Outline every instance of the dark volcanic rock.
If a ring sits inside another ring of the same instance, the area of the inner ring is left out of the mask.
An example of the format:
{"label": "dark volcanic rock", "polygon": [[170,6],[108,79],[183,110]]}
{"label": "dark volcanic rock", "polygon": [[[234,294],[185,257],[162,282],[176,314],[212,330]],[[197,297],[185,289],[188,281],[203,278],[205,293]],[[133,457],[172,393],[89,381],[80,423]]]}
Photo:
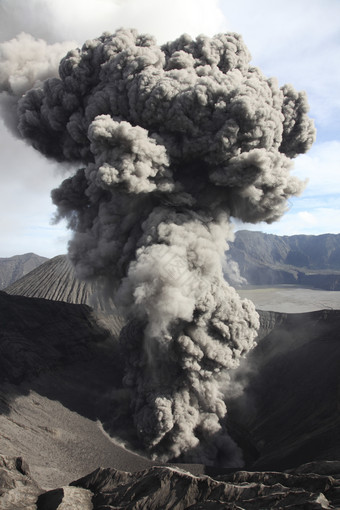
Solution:
{"label": "dark volcanic rock", "polygon": [[242,471],[214,478],[207,476],[195,476],[182,470],[169,467],[154,466],[146,470],[132,473],[109,468],[100,468],[66,486],[44,492],[30,476],[26,466],[24,474],[21,470],[22,458],[0,457],[0,509],[5,510],[56,510],[60,508],[79,510],[185,510],[212,509],[247,510],[282,509],[298,510],[337,509],[340,502],[340,480],[335,476],[324,476],[311,473],[250,472]]}
{"label": "dark volcanic rock", "polygon": [[161,509],[190,510],[203,508],[212,509],[243,509],[247,510],[271,508],[309,509],[336,508],[333,504],[338,502],[339,481],[331,476],[305,475],[295,475],[283,473],[259,473],[237,472],[228,476],[222,476],[216,479],[206,476],[194,476],[180,470],[164,467],[154,467],[143,472],[131,473],[122,472],[112,469],[99,469],[70,485],[90,490],[94,495],[92,499],[94,510],[105,510],[121,508],[128,510],[146,509],[151,510]]}
{"label": "dark volcanic rock", "polygon": [[37,501],[37,506],[38,510],[57,510],[59,506],[63,501],[65,494],[63,488],[59,488],[47,492],[40,495]]}
{"label": "dark volcanic rock", "polygon": [[249,231],[238,231],[235,236],[235,241],[230,244],[229,257],[238,264],[241,276],[246,279],[249,285],[267,285],[288,284],[303,285],[328,290],[340,290],[340,234],[280,236]]}
{"label": "dark volcanic rock", "polygon": [[10,285],[17,280],[30,272],[48,260],[46,257],[42,257],[33,253],[28,253],[23,255],[17,255],[12,257],[6,258],[0,258],[0,290]]}

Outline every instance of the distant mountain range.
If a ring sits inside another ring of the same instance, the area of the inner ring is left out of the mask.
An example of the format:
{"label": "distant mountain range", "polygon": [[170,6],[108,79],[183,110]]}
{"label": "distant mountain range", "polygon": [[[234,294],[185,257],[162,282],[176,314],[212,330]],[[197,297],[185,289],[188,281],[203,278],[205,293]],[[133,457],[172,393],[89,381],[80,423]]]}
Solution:
{"label": "distant mountain range", "polygon": [[280,236],[244,230],[236,232],[235,239],[227,253],[227,257],[238,264],[241,277],[245,278],[248,285],[263,285],[292,284],[328,290],[340,290],[340,234],[308,235]]}
{"label": "distant mountain range", "polygon": [[33,253],[29,253],[22,255],[16,255],[12,257],[6,258],[0,258],[0,290],[5,288],[40,265],[48,260],[46,257],[42,257]]}
{"label": "distant mountain range", "polygon": [[[227,253],[226,278],[233,285],[237,287],[244,285],[262,285],[267,286],[285,284],[290,284],[328,290],[340,290],[340,234],[306,235],[282,236],[244,230],[236,232],[234,242],[229,243],[229,249]],[[65,254],[49,259],[30,253],[23,255],[18,255],[8,258],[0,258],[0,288],[11,294],[17,294],[29,297],[43,297],[48,299],[89,304],[93,306],[93,295],[97,295],[99,301],[96,306],[102,308],[107,306],[99,296],[92,284],[82,282],[74,280],[74,271]],[[241,278],[235,273],[236,262]],[[55,275],[51,286],[51,274]],[[44,268],[38,268],[43,264]]]}

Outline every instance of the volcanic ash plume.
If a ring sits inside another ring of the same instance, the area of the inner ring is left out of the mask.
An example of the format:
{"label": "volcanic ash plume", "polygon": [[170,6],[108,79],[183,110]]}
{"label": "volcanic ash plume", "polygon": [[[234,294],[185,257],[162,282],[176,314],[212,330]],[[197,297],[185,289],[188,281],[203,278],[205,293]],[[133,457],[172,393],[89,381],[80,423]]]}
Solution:
{"label": "volcanic ash plume", "polygon": [[75,233],[68,252],[81,277],[101,279],[110,289],[128,321],[120,338],[126,357],[125,385],[130,388],[135,425],[140,438],[151,455],[160,458],[212,459],[218,450],[229,457],[236,453],[222,426],[226,411],[224,390],[228,384],[228,373],[253,346],[258,326],[258,316],[251,302],[241,299],[223,278],[222,263],[232,235],[230,216],[250,222],[277,220],[285,211],[288,197],[301,193],[302,183],[290,175],[291,158],[307,150],[314,140],[314,126],[307,116],[308,107],[304,93],[296,93],[291,86],[278,87],[275,80],[264,77],[259,69],[249,66],[250,56],[238,34],[221,34],[211,38],[200,36],[195,40],[186,35],[159,48],[152,37],[129,30],[119,30],[114,34],[105,34],[68,53],[60,63],[59,77],[46,80],[42,87],[31,90],[18,103],[20,133],[46,156],[77,164],[82,167],[51,194],[61,217],[66,218]]}

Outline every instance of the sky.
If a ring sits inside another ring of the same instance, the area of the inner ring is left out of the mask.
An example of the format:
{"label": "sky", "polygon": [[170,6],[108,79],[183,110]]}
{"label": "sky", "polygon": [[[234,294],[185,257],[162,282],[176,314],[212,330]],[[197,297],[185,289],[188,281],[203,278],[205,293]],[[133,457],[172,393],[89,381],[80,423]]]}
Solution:
{"label": "sky", "polygon": [[[188,32],[193,38],[202,33],[211,36],[221,32],[237,32],[241,34],[252,56],[252,64],[258,66],[267,77],[276,76],[280,85],[291,83],[296,90],[306,90],[310,107],[310,116],[314,119],[318,136],[311,150],[295,159],[293,174],[307,182],[303,195],[290,200],[289,209],[281,220],[270,225],[260,223],[255,225],[235,223],[235,230],[245,228],[278,235],[340,233],[340,0],[177,0],[0,0],[0,60],[2,43],[15,37],[23,31],[50,44],[69,41],[70,47],[76,47],[106,31],[112,32],[121,27],[132,28],[153,34],[160,44]],[[48,257],[67,252],[67,244],[70,234],[63,223],[54,224],[55,208],[51,202],[50,193],[68,175],[67,170],[56,163],[52,163],[11,133],[0,119],[0,164],[1,186],[0,215],[0,258],[31,252]]]}

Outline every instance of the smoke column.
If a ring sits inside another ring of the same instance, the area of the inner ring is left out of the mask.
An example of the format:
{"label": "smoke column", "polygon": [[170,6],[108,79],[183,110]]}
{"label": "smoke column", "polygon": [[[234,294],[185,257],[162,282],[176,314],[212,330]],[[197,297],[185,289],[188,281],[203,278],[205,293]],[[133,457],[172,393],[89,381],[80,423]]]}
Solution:
{"label": "smoke column", "polygon": [[128,320],[119,338],[126,358],[125,385],[131,389],[133,417],[137,433],[150,455],[163,460],[178,458],[209,461],[221,454],[234,461],[238,451],[222,427],[226,411],[224,390],[228,387],[228,371],[237,367],[241,357],[254,347],[259,323],[253,303],[241,299],[223,278],[222,265],[228,241],[233,239],[230,218],[235,217],[247,222],[274,222],[286,211],[288,198],[301,192],[303,184],[290,174],[292,158],[310,148],[315,136],[313,123],[307,116],[308,106],[304,93],[298,93],[289,85],[279,88],[275,79],[265,77],[257,67],[250,66],[250,56],[240,36],[234,33],[220,34],[212,38],[200,36],[193,40],[187,35],[159,47],[151,36],[121,29],[85,43],[82,48],[70,51],[60,63],[59,77],[51,78],[25,94],[18,104],[20,134],[47,157],[76,164],[81,168],[51,193],[60,218],[66,218],[74,234],[69,246],[69,255],[81,278],[98,278],[110,291]]}

